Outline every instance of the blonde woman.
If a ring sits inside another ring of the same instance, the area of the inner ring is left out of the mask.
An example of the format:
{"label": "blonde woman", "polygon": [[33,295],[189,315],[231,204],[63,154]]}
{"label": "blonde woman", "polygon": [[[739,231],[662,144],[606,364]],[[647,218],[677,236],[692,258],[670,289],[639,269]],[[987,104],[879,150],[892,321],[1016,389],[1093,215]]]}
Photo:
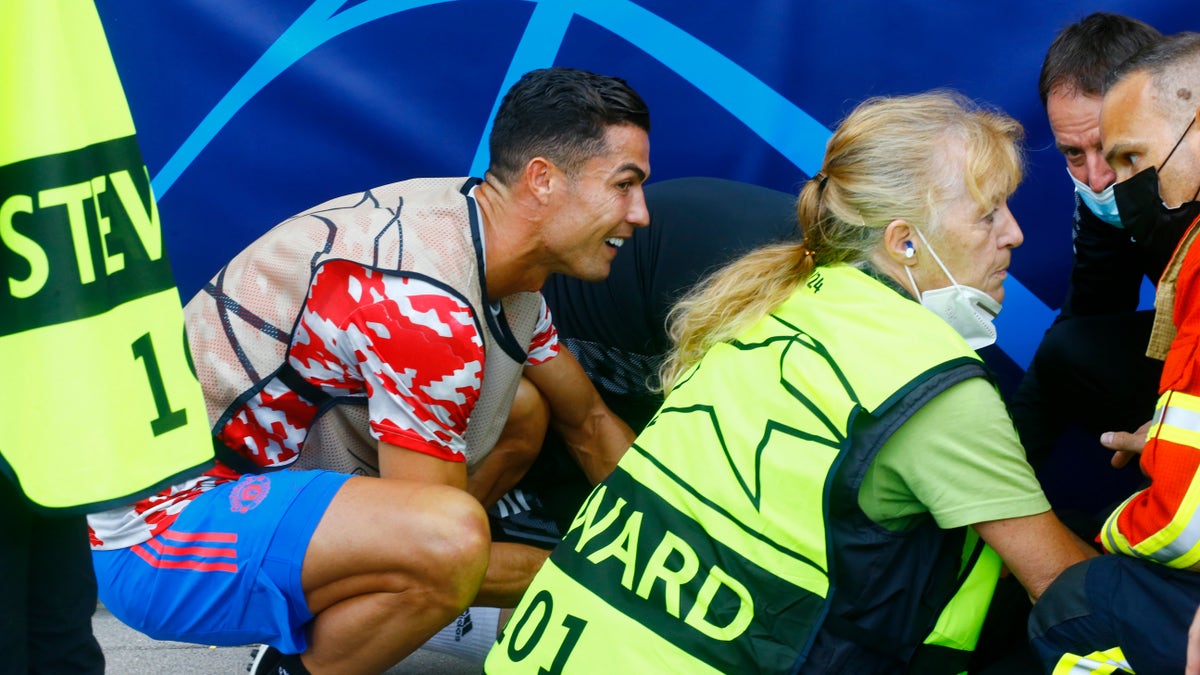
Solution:
{"label": "blonde woman", "polygon": [[1089,553],[1052,515],[1000,399],[974,349],[993,341],[1011,253],[1023,236],[1006,203],[1021,179],[1020,124],[949,92],[868,100],[852,112],[831,138],[822,170],[802,188],[797,208],[804,241],[758,249],[709,278],[674,309],[671,331],[675,346],[663,368],[666,402],[614,471],[589,497],[563,540],[527,591],[487,662],[487,673],[603,672],[962,673],[1004,564],[1035,598],[1061,570]]}

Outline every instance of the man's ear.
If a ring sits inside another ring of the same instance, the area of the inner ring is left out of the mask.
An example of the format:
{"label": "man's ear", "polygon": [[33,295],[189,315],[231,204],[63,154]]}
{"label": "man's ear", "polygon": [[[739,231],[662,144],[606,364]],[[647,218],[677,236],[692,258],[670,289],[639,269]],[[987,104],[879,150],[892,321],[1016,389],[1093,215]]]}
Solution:
{"label": "man's ear", "polygon": [[888,224],[885,228],[883,242],[885,251],[888,258],[899,264],[906,265],[915,264],[915,256],[908,252],[916,249],[913,240],[915,236],[913,228],[904,219],[897,219]]}
{"label": "man's ear", "polygon": [[525,166],[522,176],[530,193],[541,203],[548,203],[554,187],[555,177],[557,170],[554,163],[540,155],[529,160]]}

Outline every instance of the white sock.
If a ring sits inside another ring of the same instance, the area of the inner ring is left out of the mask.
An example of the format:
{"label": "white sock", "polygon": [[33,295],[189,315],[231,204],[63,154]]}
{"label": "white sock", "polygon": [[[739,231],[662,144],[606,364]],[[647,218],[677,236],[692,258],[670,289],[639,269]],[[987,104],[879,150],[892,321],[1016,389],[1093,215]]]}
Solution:
{"label": "white sock", "polygon": [[488,652],[496,641],[500,609],[491,607],[471,607],[427,641],[423,647],[442,653],[460,657],[478,663],[481,667]]}

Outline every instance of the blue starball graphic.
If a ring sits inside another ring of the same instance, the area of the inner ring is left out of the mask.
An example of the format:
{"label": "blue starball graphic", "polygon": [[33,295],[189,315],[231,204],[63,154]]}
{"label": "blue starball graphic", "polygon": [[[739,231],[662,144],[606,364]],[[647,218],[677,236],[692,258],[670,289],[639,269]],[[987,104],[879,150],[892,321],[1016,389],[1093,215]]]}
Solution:
{"label": "blue starball graphic", "polygon": [[[712,46],[633,0],[510,0],[533,7],[508,63],[485,126],[477,131],[479,139],[472,162],[461,172],[481,176],[488,164],[487,139],[500,96],[526,71],[555,64],[573,20],[584,19],[639,49],[713,101],[803,173],[811,175],[817,171],[831,130],[767,83]],[[321,47],[370,23],[439,5],[466,4],[456,0],[316,0],[303,10],[220,97],[153,176],[153,189],[162,200],[212,142],[271,83]],[[1019,280],[1011,276],[1006,285],[1005,311],[998,317],[999,346],[1018,366],[1026,367],[1056,312]],[[1150,306],[1154,287],[1144,284],[1143,306]]]}

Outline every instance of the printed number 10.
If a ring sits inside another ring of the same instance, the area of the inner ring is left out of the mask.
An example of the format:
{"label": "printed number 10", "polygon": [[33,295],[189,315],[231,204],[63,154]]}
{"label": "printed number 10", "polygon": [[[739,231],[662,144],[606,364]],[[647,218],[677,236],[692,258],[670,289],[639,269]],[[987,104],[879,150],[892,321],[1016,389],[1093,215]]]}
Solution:
{"label": "printed number 10", "polygon": [[146,333],[133,342],[131,346],[134,358],[142,360],[148,378],[156,409],[157,417],[151,421],[151,426],[154,436],[159,436],[174,429],[184,426],[187,420],[187,409],[171,410],[164,382],[150,334]]}
{"label": "printed number 10", "polygon": [[[509,658],[516,663],[528,656],[540,640],[548,623],[553,610],[553,603],[550,593],[542,589],[534,597],[526,611],[515,625],[507,649]],[[567,629],[567,634],[560,645],[549,669],[543,667],[539,669],[539,675],[561,675],[566,662],[578,641],[587,623],[584,619],[567,614],[561,623]],[[522,635],[522,630],[529,619],[539,607],[544,607],[539,619],[522,645],[518,646],[517,642]]]}

